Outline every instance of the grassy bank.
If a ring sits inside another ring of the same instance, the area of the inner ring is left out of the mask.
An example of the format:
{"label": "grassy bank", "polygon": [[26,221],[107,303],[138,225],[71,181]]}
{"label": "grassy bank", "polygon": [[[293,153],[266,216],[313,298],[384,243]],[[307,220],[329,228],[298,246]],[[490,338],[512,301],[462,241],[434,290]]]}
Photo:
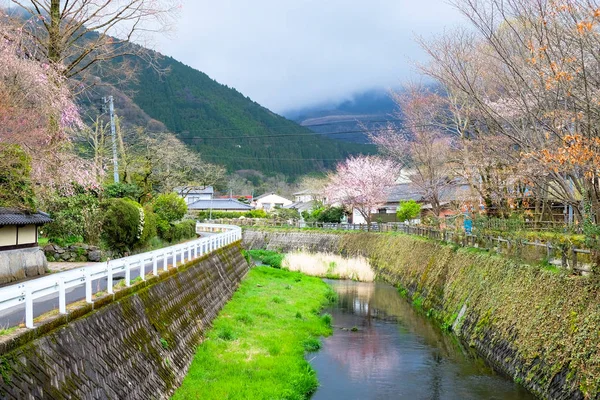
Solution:
{"label": "grassy bank", "polygon": [[300,274],[266,267],[256,267],[251,270],[230,302],[222,309],[204,343],[198,347],[194,360],[182,385],[176,392],[172,399],[306,399],[316,388],[318,383],[314,370],[304,358],[305,352],[317,350],[321,346],[318,337],[331,334],[331,316],[319,316],[323,305],[335,295],[332,289],[319,279],[305,276]]}

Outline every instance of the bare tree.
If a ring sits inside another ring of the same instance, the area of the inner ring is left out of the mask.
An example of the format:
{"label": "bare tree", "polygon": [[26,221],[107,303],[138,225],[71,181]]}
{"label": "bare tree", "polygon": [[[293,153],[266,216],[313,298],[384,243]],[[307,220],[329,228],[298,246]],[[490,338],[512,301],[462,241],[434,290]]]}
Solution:
{"label": "bare tree", "polygon": [[[142,56],[147,55],[142,47],[131,44],[149,45],[150,37],[149,33],[163,31],[169,28],[179,7],[178,0],[9,0],[32,17],[21,28],[30,38],[25,44],[28,53],[42,61],[47,61],[57,66],[58,70],[67,78],[77,77],[79,81],[85,81],[94,66],[96,75],[100,74],[102,68],[114,70],[107,61],[120,57],[131,55]],[[121,67],[117,69],[121,74],[129,69]]]}

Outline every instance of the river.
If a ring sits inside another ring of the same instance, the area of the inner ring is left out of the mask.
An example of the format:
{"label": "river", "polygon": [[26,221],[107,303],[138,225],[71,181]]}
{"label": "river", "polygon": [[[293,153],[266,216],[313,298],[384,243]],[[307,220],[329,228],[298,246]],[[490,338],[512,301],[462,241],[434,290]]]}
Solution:
{"label": "river", "polygon": [[320,385],[312,400],[353,399],[455,399],[459,400],[476,399],[519,400],[536,398],[510,379],[493,371],[482,359],[467,353],[451,335],[444,333],[428,319],[419,313],[390,285],[382,283],[363,283],[359,282],[327,280],[339,295],[338,303],[325,310],[333,315],[334,334],[323,340],[323,347],[319,352],[309,354],[308,358],[317,372]]}

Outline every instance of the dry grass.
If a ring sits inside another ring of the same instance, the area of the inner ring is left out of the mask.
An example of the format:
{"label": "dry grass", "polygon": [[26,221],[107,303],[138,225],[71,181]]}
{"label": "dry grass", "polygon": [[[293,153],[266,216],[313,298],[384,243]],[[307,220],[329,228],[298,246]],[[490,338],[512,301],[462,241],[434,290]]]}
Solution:
{"label": "dry grass", "polygon": [[299,271],[307,275],[337,279],[349,279],[367,282],[371,282],[375,279],[375,274],[371,268],[367,259],[363,257],[355,257],[347,259],[335,254],[321,253],[293,252],[286,255],[283,261],[283,267],[293,271]]}

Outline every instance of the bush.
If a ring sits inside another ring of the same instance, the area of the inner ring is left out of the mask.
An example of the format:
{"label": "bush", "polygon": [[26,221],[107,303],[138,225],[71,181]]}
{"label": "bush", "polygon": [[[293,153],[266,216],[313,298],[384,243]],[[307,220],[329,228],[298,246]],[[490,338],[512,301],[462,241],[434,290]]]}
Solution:
{"label": "bush", "polygon": [[300,214],[297,209],[293,209],[277,208],[271,213],[271,217],[275,219],[284,220],[296,220],[300,219]]}
{"label": "bush", "polygon": [[1,144],[0,149],[0,206],[22,208],[32,210],[36,210],[36,201],[32,183],[30,179],[31,167],[31,158],[19,145],[13,145]]}
{"label": "bush", "polygon": [[132,200],[118,199],[109,199],[102,203],[103,212],[102,227],[103,229],[102,236],[105,242],[113,249],[123,251],[132,249],[140,240],[140,227],[141,219],[140,208]]}
{"label": "bush", "polygon": [[402,222],[409,221],[419,216],[421,212],[421,205],[417,203],[417,202],[413,200],[408,200],[410,201],[405,201],[401,202],[396,212],[397,218]]}
{"label": "bush", "polygon": [[263,264],[276,268],[281,268],[283,259],[284,259],[285,255],[274,251],[264,250],[249,250],[248,252],[252,258],[257,260]]}
{"label": "bush", "polygon": [[335,223],[339,223],[344,215],[344,207],[327,207],[321,211],[317,217],[318,222]]}
{"label": "bush", "polygon": [[199,220],[204,220],[209,219],[209,215],[214,219],[222,219],[220,218],[229,219],[233,219],[242,217],[249,218],[267,218],[268,214],[263,210],[250,210],[245,212],[221,211],[212,211],[212,215],[209,211],[202,211],[195,213],[195,214]]}
{"label": "bush", "polygon": [[145,244],[149,243],[151,239],[157,236],[157,217],[153,210],[151,205],[147,205],[143,207],[144,211],[144,224],[142,234],[140,240],[141,244]]}
{"label": "bush", "polygon": [[187,211],[187,206],[184,199],[175,193],[159,194],[152,202],[152,206],[155,214],[156,214],[159,221],[170,223],[180,220],[183,218]]}
{"label": "bush", "polygon": [[142,189],[135,184],[119,182],[110,184],[104,186],[104,196],[107,198],[128,198],[132,200],[137,201],[141,198],[142,194]]}
{"label": "bush", "polygon": [[69,242],[69,238],[76,237],[80,237],[82,241],[91,244],[97,244],[100,238],[102,217],[98,197],[95,192],[77,188],[74,195],[68,196],[55,196],[46,201],[46,210],[54,220],[43,228],[44,233],[51,241],[60,245],[61,242]]}
{"label": "bush", "polygon": [[177,223],[169,225],[169,228],[162,233],[162,238],[172,243],[175,243],[185,239],[188,239],[196,237],[196,233],[195,229],[196,223],[194,220],[184,220],[184,221]]}

